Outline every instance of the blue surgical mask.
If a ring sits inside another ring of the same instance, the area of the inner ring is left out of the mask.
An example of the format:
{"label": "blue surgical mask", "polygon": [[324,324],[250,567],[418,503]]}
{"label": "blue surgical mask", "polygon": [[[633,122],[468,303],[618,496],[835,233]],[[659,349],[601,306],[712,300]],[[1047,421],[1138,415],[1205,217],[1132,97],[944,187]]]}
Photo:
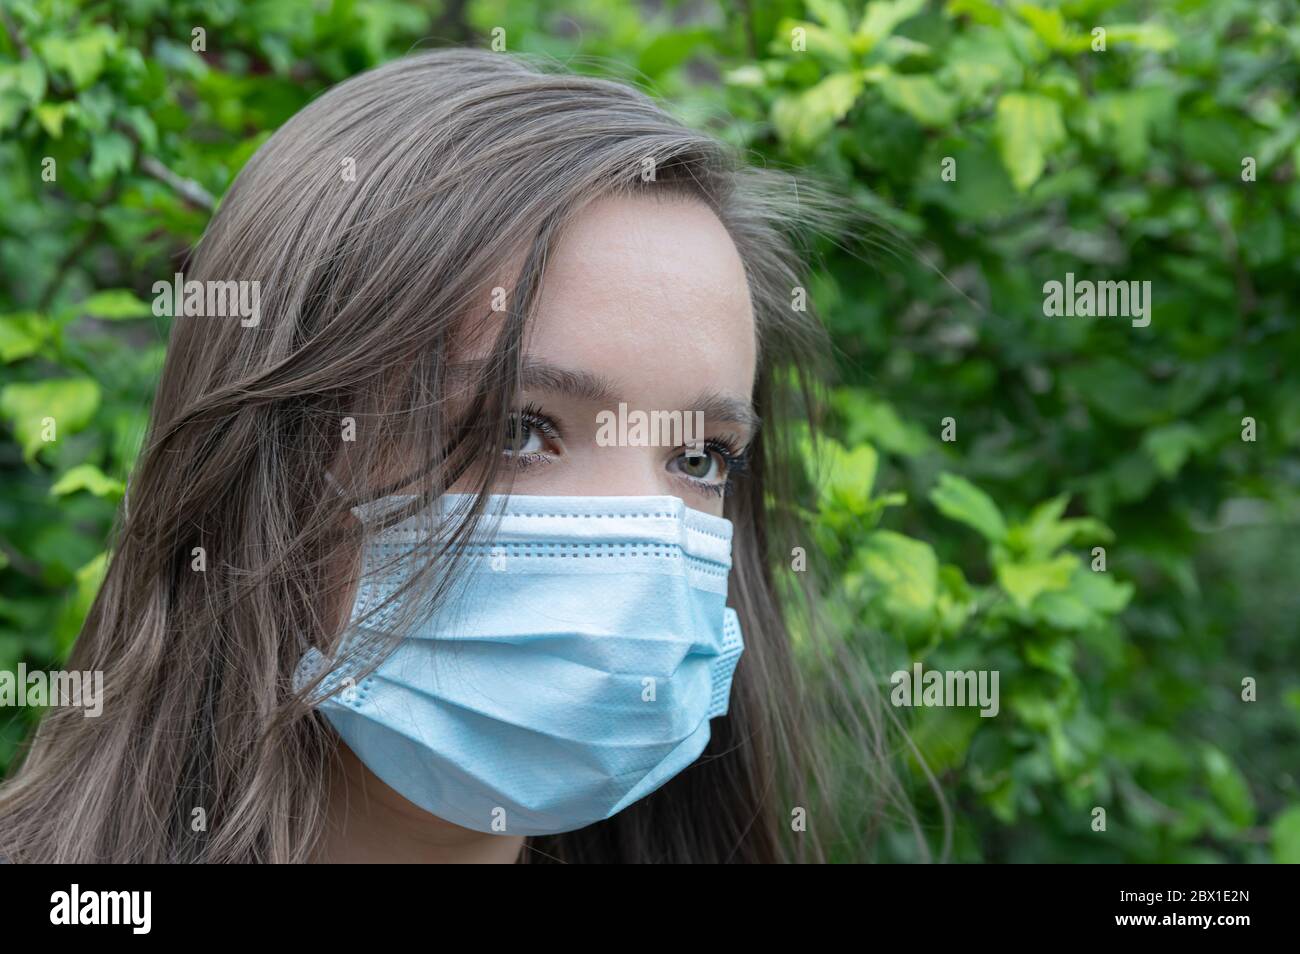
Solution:
{"label": "blue surgical mask", "polygon": [[[560,497],[490,497],[482,527],[465,547],[463,574],[447,599],[404,637],[371,675],[353,684],[346,664],[324,680],[319,708],[360,760],[388,786],[432,814],[474,831],[543,836],[577,829],[611,817],[664,784],[698,759],[710,737],[709,719],[726,713],[733,673],[743,646],[737,615],[726,604],[732,530],[730,521],[688,508],[676,497]],[[368,627],[383,631],[395,608],[386,608],[359,626],[354,621],[400,586],[405,574],[399,567],[361,585],[341,653]],[[409,550],[421,524],[413,518],[379,533],[367,547],[365,571]],[[328,662],[314,648],[305,655],[293,677],[298,689]],[[448,494],[437,503],[444,514],[468,506],[466,496]],[[365,519],[402,498],[386,498],[353,511]]]}

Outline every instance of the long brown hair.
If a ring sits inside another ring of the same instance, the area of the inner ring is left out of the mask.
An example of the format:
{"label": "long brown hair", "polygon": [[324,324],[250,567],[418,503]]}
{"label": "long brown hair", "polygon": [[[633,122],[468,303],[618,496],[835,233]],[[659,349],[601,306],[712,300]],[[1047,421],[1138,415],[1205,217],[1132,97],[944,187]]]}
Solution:
{"label": "long brown hair", "polygon": [[[505,479],[500,461],[519,384],[524,335],[556,236],[577,210],[598,197],[647,192],[707,202],[727,228],[746,266],[760,342],[755,404],[765,423],[750,469],[724,507],[736,530],[729,600],[740,614],[747,647],[736,674],[729,716],[714,720],[711,743],[697,763],[627,811],[578,832],[529,840],[528,861],[761,862],[856,857],[870,839],[862,830],[897,794],[888,769],[882,718],[866,671],[832,642],[815,643],[816,668],[831,675],[813,693],[800,675],[775,582],[794,546],[811,544],[794,523],[793,420],[811,420],[825,338],[812,311],[791,308],[793,290],[805,286],[795,226],[817,216],[816,195],[775,170],[749,168],[720,143],[675,121],[648,96],[616,81],[557,73],[505,54],[448,49],[400,59],[333,87],[278,130],[241,171],[202,238],[185,279],[260,282],[260,322],[251,326],[232,318],[176,316],[147,439],[114,530],[107,573],[68,665],[105,673],[102,717],[54,707],[45,717],[16,776],[0,789],[0,852],[19,862],[309,861],[321,831],[333,730],[290,685],[293,669],[309,646],[330,653],[346,623],[367,531],[348,515],[353,505],[403,489],[416,497],[395,519],[421,511],[465,473],[473,473],[480,506],[428,534],[426,569],[408,584],[436,596],[456,578],[455,545],[483,515],[482,495]],[[468,375],[453,373],[453,357],[469,336],[486,332],[492,281],[505,261],[520,263],[484,360]],[[845,820],[843,778],[861,812]],[[414,622],[414,609],[394,618],[398,631]],[[340,496],[326,479],[331,470],[346,489]]]}

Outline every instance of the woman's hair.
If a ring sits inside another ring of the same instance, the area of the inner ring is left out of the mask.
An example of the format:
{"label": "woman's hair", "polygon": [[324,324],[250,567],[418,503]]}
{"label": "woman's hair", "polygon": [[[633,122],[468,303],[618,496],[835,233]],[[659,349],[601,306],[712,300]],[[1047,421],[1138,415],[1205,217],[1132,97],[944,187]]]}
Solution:
{"label": "woman's hair", "polygon": [[[369,533],[349,508],[399,490],[416,497],[388,523],[424,511],[455,481],[471,479],[476,506],[428,533],[420,569],[403,589],[422,594],[397,606],[386,648],[456,582],[459,544],[486,513],[486,493],[510,479],[502,457],[517,396],[525,335],[551,253],[567,221],[596,198],[644,194],[706,203],[725,225],[745,265],[760,343],[754,403],[765,424],[724,511],[735,527],[729,595],[747,639],[726,716],[713,720],[710,744],[696,764],[620,814],[577,832],[529,839],[524,861],[761,862],[860,857],[886,807],[897,803],[876,687],[857,660],[806,622],[799,627],[800,667],[777,590],[799,590],[788,555],[813,541],[797,526],[797,420],[812,421],[825,337],[812,312],[790,307],[801,278],[799,223],[816,222],[828,204],[783,173],[746,166],[718,141],[681,125],[642,92],[609,80],[551,72],[507,54],[445,49],[403,58],[344,82],[315,100],[270,137],[239,174],[196,249],[185,280],[259,282],[260,318],[176,316],[149,430],[113,533],[106,576],[72,652],[69,669],[103,671],[103,715],[89,720],[77,708],[51,708],[38,728],[19,771],[0,791],[0,855],[37,862],[289,862],[311,860],[323,828],[333,730],[310,705],[319,681],[295,695],[291,674],[309,646],[330,655],[346,625]],[[514,276],[497,311],[493,293],[507,264]],[[814,692],[800,668],[823,673]],[[814,609],[815,593],[794,601]],[[474,345],[477,361],[457,360]]]}

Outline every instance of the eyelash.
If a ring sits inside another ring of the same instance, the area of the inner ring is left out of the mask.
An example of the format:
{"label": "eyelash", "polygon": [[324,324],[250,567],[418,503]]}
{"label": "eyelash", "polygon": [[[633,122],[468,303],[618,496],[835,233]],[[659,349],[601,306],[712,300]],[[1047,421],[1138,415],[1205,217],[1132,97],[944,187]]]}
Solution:
{"label": "eyelash", "polygon": [[701,490],[719,497],[723,497],[732,490],[734,479],[744,471],[748,461],[748,448],[739,448],[739,442],[734,436],[723,434],[703,441],[703,450],[717,453],[726,468],[726,477],[721,483],[713,484],[704,483],[688,478],[683,478]]}
{"label": "eyelash", "polygon": [[[702,446],[705,451],[716,453],[726,468],[726,479],[719,483],[708,483],[682,475],[678,477],[698,491],[720,497],[724,496],[732,490],[734,478],[745,472],[748,461],[748,447],[741,447],[737,438],[729,434],[721,434],[704,440]],[[561,435],[558,427],[550,416],[538,405],[530,402],[513,416],[521,423],[539,432],[548,439],[558,439]],[[521,471],[540,463],[548,463],[553,458],[541,453],[515,455],[514,464]]]}
{"label": "eyelash", "polygon": [[[530,403],[513,416],[519,422],[539,432],[550,441],[560,437],[559,430],[554,421],[536,404]],[[551,458],[545,454],[535,453],[515,454],[514,461],[516,467],[521,471],[535,464],[549,462]]]}

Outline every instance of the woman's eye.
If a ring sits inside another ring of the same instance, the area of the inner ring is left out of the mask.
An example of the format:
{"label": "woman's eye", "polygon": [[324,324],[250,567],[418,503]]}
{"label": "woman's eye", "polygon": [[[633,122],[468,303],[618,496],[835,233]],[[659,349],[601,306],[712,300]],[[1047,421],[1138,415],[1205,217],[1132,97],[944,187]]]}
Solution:
{"label": "woman's eye", "polygon": [[502,452],[522,464],[544,460],[554,454],[560,453],[559,445],[560,433],[554,421],[541,412],[539,408],[529,406],[521,411],[511,415],[507,422],[506,445]]}
{"label": "woman's eye", "polygon": [[717,455],[711,452],[696,452],[688,451],[678,458],[680,472],[692,479],[702,481],[713,481],[719,479],[721,475]]}
{"label": "woman's eye", "polygon": [[512,419],[508,431],[506,452],[513,454],[537,453],[545,449],[545,435],[537,428],[526,421],[518,419]]}

